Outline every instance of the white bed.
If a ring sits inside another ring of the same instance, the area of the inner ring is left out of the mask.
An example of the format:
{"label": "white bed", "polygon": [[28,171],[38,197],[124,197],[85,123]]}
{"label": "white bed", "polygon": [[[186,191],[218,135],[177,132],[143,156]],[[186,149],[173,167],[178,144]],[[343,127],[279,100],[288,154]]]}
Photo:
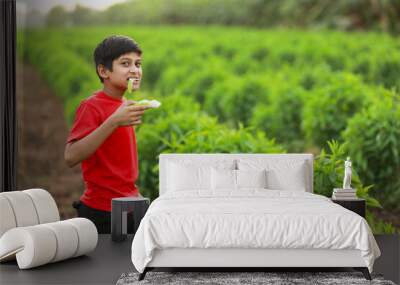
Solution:
{"label": "white bed", "polygon": [[313,194],[313,156],[308,154],[163,154],[160,157],[160,197],[154,200],[142,221],[132,243],[132,261],[135,267],[141,274],[140,279],[144,278],[146,271],[156,267],[346,267],[361,269],[368,280],[375,259],[381,254],[366,221],[358,215],[332,202],[326,197]]}

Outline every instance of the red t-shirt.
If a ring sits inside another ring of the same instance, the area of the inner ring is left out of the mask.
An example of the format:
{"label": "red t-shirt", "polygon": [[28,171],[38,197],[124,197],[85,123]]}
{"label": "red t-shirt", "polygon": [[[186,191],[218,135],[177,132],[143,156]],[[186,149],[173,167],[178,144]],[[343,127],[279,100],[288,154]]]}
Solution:
{"label": "red t-shirt", "polygon": [[[135,182],[138,176],[138,169],[137,148],[134,128],[131,126],[122,126],[115,129],[90,157],[82,161],[81,167],[85,186],[85,190],[80,199],[83,203],[92,208],[105,211],[111,211],[111,199],[117,197],[138,196],[138,190]],[[98,91],[88,98],[82,101],[76,112],[76,117],[66,143],[82,139],[100,126],[124,101],[109,96],[102,91]]]}

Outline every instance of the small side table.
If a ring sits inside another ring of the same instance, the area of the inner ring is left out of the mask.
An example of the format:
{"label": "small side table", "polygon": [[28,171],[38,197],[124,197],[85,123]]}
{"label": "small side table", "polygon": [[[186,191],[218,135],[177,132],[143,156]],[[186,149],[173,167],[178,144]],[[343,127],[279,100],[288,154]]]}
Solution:
{"label": "small side table", "polygon": [[355,198],[353,199],[348,199],[344,200],[336,199],[332,199],[333,202],[340,205],[345,208],[354,212],[365,218],[366,208],[366,204],[365,199]]}
{"label": "small side table", "polygon": [[133,210],[134,228],[134,235],[138,228],[142,218],[143,218],[149,206],[150,202],[149,198],[139,197],[123,197],[119,198],[112,198],[111,224],[111,237],[113,241],[124,241],[127,237],[127,213]]}

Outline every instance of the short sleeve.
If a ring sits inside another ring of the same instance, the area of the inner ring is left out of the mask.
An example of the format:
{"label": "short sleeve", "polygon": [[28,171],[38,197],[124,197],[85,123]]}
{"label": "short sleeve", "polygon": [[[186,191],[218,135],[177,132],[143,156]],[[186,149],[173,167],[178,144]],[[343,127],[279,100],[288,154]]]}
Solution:
{"label": "short sleeve", "polygon": [[67,143],[84,138],[86,136],[96,129],[96,128],[100,126],[101,122],[100,117],[96,109],[85,101],[83,101],[77,109],[74,122],[69,134],[67,141]]}

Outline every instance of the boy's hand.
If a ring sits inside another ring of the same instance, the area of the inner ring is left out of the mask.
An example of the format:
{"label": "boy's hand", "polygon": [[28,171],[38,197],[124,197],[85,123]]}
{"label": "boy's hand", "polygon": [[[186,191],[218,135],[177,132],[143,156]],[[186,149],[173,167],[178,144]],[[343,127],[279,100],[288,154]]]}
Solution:
{"label": "boy's hand", "polygon": [[111,120],[118,126],[133,126],[141,124],[141,118],[144,113],[144,111],[149,108],[146,106],[136,106],[135,104],[136,102],[131,100],[127,100],[122,103],[122,105],[110,116],[110,120]]}

